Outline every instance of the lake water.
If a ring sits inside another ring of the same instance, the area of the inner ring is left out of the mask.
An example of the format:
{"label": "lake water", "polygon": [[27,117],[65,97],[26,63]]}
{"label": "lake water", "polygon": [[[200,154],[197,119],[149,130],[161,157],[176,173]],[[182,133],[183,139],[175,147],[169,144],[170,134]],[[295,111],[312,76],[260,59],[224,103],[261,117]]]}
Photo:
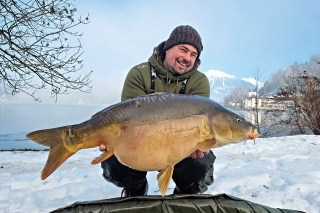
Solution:
{"label": "lake water", "polygon": [[72,105],[45,104],[41,103],[24,104],[0,102],[0,150],[25,149],[41,149],[49,148],[38,144],[26,138],[26,134],[29,132],[41,129],[52,128],[60,126],[70,125],[80,123],[91,118],[92,115],[108,106],[94,106]]}

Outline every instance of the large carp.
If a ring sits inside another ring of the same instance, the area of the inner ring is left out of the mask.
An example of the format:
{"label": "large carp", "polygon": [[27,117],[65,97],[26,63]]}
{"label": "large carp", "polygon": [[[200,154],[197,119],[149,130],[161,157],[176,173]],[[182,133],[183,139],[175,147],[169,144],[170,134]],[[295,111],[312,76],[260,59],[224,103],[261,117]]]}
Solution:
{"label": "large carp", "polygon": [[108,148],[101,156],[94,159],[91,164],[99,163],[114,155],[123,164],[136,170],[145,171],[162,171],[157,175],[159,189],[164,196],[172,177],[175,164],[185,158],[198,149],[203,151],[222,146],[259,137],[259,133],[253,125],[237,114],[227,109],[211,99],[195,95],[183,95],[167,93],[158,93],[150,95],[142,96],[112,105],[94,115],[88,120],[79,124],[35,131],[27,134],[28,138],[40,144],[50,147],[49,155],[41,176],[44,180],[51,174],[65,161],[80,149],[92,148],[103,144]]}

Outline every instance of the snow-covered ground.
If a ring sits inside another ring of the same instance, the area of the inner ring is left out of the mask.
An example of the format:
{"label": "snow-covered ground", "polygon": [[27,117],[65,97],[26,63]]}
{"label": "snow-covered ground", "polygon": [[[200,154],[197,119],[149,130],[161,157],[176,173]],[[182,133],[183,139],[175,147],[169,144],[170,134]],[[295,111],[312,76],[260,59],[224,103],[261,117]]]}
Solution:
{"label": "snow-covered ground", "polygon": [[[255,146],[252,141],[227,146],[213,150],[217,158],[215,165],[215,181],[206,193],[215,194],[224,193],[271,207],[299,210],[311,213],[320,213],[320,136],[308,135],[293,136],[257,139]],[[118,197],[121,193],[121,189],[105,181],[101,175],[102,171],[99,165],[93,166],[89,162],[101,153],[97,149],[81,150],[69,159],[43,182],[40,178],[41,171],[47,158],[48,152],[41,151],[37,152],[15,152],[11,151],[0,152],[0,212],[34,212],[48,212],[71,204],[78,201],[87,201]],[[156,178],[157,172],[148,172],[149,194],[154,195],[159,195]],[[171,194],[175,185],[172,181],[167,194]]]}

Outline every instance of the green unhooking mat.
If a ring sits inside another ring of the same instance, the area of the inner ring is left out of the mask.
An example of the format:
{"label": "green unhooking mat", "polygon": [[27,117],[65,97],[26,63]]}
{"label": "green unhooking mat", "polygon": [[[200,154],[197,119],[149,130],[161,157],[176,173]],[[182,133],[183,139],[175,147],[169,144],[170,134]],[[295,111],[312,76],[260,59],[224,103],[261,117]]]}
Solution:
{"label": "green unhooking mat", "polygon": [[154,195],[119,198],[115,198],[95,201],[81,202],[77,202],[69,206],[52,211],[52,213],[257,213],[255,212],[264,213],[297,213],[302,211],[274,208],[273,208],[258,204],[245,200],[225,194],[212,195],[206,194],[196,194],[192,195],[171,195],[163,197]]}

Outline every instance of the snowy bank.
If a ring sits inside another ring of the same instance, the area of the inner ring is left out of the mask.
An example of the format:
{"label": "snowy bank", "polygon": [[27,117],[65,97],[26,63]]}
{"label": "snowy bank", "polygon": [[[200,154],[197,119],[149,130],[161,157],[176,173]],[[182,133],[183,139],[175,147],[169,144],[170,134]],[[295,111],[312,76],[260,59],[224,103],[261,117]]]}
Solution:
{"label": "snowy bank", "polygon": [[[213,150],[217,158],[215,165],[215,181],[206,193],[211,194],[225,193],[257,203],[275,208],[291,209],[314,213],[320,213],[320,136],[308,135],[294,136],[267,138],[258,138],[255,146],[252,141],[227,146]],[[43,182],[39,177],[47,158],[48,152],[42,151],[34,152],[10,151],[0,152],[0,213],[23,212],[48,212],[71,204],[78,201],[88,201],[119,197],[121,193],[121,189],[105,181],[101,175],[102,171],[99,165],[93,166],[89,162],[101,153],[97,149],[81,150],[69,159]],[[149,195],[160,195],[157,185],[156,178],[157,172],[148,172]],[[175,182],[171,182],[167,194],[172,193]]]}

